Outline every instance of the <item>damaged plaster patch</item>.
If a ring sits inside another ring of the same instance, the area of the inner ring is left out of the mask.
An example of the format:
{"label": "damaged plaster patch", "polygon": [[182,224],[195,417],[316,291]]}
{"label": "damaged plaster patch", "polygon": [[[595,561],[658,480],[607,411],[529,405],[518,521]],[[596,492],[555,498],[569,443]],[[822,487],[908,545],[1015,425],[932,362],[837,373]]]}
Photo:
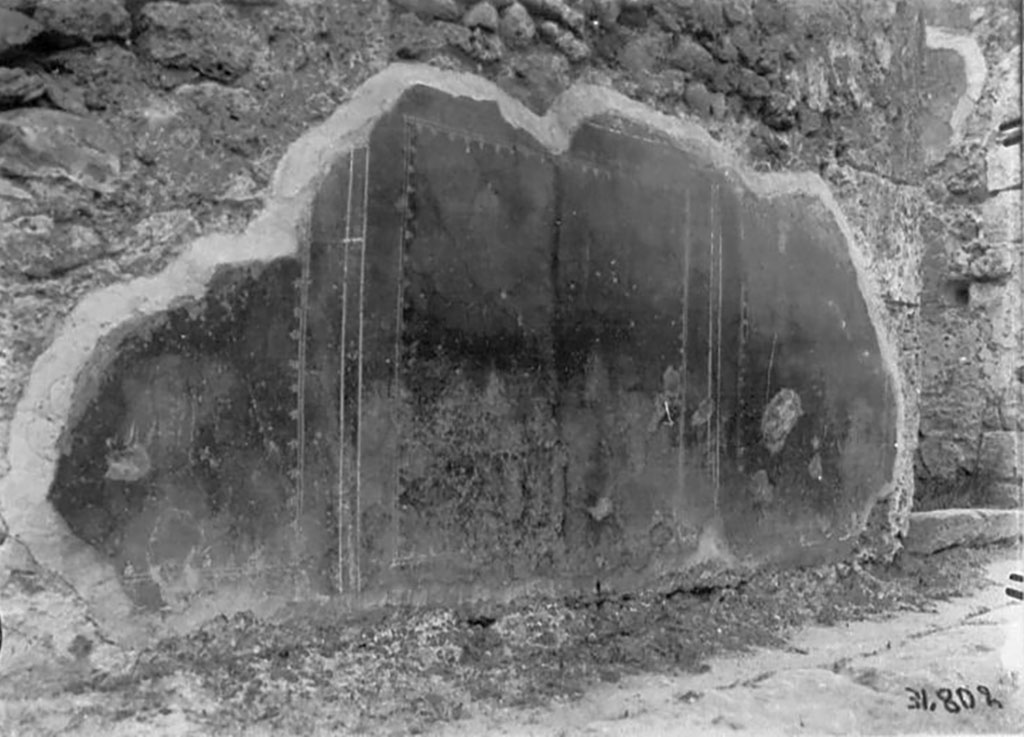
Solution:
{"label": "damaged plaster patch", "polygon": [[963,141],[964,127],[967,120],[980,98],[987,75],[987,66],[981,50],[977,42],[972,36],[949,29],[928,25],[925,30],[925,41],[927,48],[938,50],[943,49],[952,51],[959,55],[963,62],[966,80],[966,90],[959,98],[948,122],[952,130],[951,146]]}
{"label": "damaged plaster patch", "polygon": [[804,414],[799,394],[790,388],[782,388],[771,400],[764,412],[761,425],[762,435],[764,444],[771,454],[775,455],[781,451],[789,434],[800,418]]}
{"label": "damaged plaster patch", "polygon": [[[845,241],[888,374],[897,435],[895,468],[892,480],[877,496],[888,497],[910,467],[912,445],[904,423],[903,385],[894,344],[883,327],[883,307],[851,229],[823,180],[812,174],[760,174],[747,172],[738,160],[698,125],[657,113],[606,88],[583,85],[568,90],[542,118],[482,78],[415,65],[393,65],[364,84],[331,118],[293,143],[276,170],[263,213],[240,235],[211,235],[197,240],[173,263],[158,275],[107,288],[82,299],[48,350],[38,358],[12,423],[9,456],[11,471],[0,483],[0,511],[14,536],[23,542],[42,565],[61,574],[87,601],[101,622],[127,639],[132,633],[131,603],[122,590],[112,567],[91,547],[74,536],[47,498],[61,451],[65,450],[69,433],[99,390],[100,380],[126,338],[159,315],[201,299],[216,275],[230,267],[265,264],[295,255],[304,238],[314,198],[330,167],[344,154],[366,143],[374,124],[411,87],[422,84],[453,95],[496,103],[506,121],[527,132],[554,154],[568,150],[573,132],[586,120],[608,114],[657,129],[679,149],[697,155],[766,200],[796,195],[836,226]],[[709,554],[714,545],[702,545],[702,554]]]}

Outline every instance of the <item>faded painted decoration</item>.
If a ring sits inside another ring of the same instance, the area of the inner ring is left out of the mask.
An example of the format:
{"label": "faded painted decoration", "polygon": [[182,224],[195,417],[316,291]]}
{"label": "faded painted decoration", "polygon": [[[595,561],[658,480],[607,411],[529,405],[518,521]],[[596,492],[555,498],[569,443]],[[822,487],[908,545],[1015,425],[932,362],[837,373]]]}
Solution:
{"label": "faded painted decoration", "polygon": [[132,599],[146,608],[181,607],[224,584],[404,601],[490,592],[523,580],[633,586],[693,562],[703,530],[721,530],[721,543],[735,560],[763,560],[833,549],[860,531],[860,515],[892,477],[896,434],[894,389],[842,232],[811,196],[760,197],[733,175],[650,128],[605,114],[585,120],[560,153],[505,120],[497,106],[417,85],[377,120],[367,143],[338,156],[316,196],[307,237],[294,257],[222,273],[199,305],[169,312],[123,346],[98,395],[75,428],[49,497],[77,535],[109,556]]}

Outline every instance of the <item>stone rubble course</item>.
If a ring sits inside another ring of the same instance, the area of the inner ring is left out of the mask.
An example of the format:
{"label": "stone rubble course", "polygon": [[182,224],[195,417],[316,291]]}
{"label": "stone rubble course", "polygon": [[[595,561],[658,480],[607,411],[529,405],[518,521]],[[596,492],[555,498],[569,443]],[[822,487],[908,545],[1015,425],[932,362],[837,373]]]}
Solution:
{"label": "stone rubble course", "polygon": [[[842,3],[807,14],[795,11],[791,3],[778,1],[665,3],[594,0],[573,5],[559,0],[527,0],[501,4],[500,35],[512,52],[500,60],[513,68],[521,63],[519,53],[531,52],[533,32],[585,74],[602,74],[605,82],[667,110],[681,107],[716,120],[750,117],[777,134],[797,130],[804,138],[794,150],[788,142],[755,129],[751,134],[751,153],[757,158],[776,159],[776,166],[796,155],[809,169],[838,154],[841,162],[905,181],[923,176],[927,151],[938,151],[952,139],[927,140],[911,129],[917,116],[927,114],[924,101],[909,114],[892,117],[890,99],[920,85],[915,64],[925,57],[925,38],[908,7],[887,16],[884,35],[875,27],[886,14],[879,7],[863,14]],[[463,48],[443,22],[419,11],[422,26],[409,23],[411,0],[393,3],[393,51],[402,59],[432,61],[440,66],[463,66],[447,47]],[[955,120],[938,124],[959,129],[977,93],[977,65],[970,65],[966,93],[946,102],[947,89],[938,89],[937,109],[948,110]],[[932,32],[931,40],[956,49],[976,49],[956,34]],[[697,83],[720,97],[710,104],[700,95],[683,96],[688,82]],[[493,64],[496,56],[466,52],[471,60]],[[835,149],[828,144],[839,136],[848,144]],[[792,39],[801,38],[799,53]],[[509,71],[495,66],[498,76]],[[525,88],[519,99],[532,96]]]}

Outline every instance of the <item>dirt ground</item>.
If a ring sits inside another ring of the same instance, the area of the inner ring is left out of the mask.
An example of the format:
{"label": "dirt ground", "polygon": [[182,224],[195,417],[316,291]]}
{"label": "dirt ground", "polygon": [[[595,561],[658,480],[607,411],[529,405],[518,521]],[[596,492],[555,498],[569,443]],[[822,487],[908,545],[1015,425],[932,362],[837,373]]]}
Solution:
{"label": "dirt ground", "polygon": [[[889,566],[834,565],[787,571],[764,570],[746,578],[628,597],[604,595],[520,602],[513,606],[383,612],[361,617],[302,616],[268,622],[244,615],[216,620],[185,636],[170,638],[136,655],[126,671],[70,673],[55,683],[0,677],[0,733],[7,735],[280,735],[343,734],[388,735],[662,735],[755,732],[759,734],[1020,733],[1024,727],[1024,606],[1005,595],[1009,572],[1021,570],[1020,549],[1001,547],[981,551],[956,549],[926,558],[903,556]],[[911,709],[925,689],[925,709]]]}

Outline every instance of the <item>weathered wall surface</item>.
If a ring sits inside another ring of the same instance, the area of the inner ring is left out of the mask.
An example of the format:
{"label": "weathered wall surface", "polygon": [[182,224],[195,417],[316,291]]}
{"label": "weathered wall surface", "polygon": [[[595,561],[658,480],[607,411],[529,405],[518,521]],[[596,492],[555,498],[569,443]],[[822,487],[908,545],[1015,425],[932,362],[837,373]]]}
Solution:
{"label": "weathered wall surface", "polygon": [[[930,213],[921,226],[927,243],[923,261],[921,438],[917,464],[918,508],[981,506],[1019,508],[1022,501],[1021,445],[1024,338],[1021,304],[1022,295],[1020,93],[1020,46],[1008,49],[997,36],[979,35],[977,47],[966,54],[973,59],[975,108],[961,120],[960,137],[939,167],[946,187],[933,186],[932,196],[945,205],[941,211]],[[935,38],[953,47],[958,35],[954,27]],[[962,23],[958,38],[968,38]]]}
{"label": "weathered wall surface", "polygon": [[[1011,214],[1020,185],[1019,144],[1004,146],[1019,86],[1018,4],[1002,0],[984,3],[708,1],[692,0],[534,0],[469,3],[458,0],[354,0],[347,2],[121,2],[117,0],[0,0],[0,360],[0,476],[7,472],[8,425],[33,363],[81,297],[94,289],[158,272],[201,233],[239,232],[260,208],[271,175],[287,144],[342,103],[353,88],[394,58],[483,74],[539,112],[576,80],[606,85],[668,114],[698,119],[716,137],[762,170],[809,169],[824,176],[853,228],[888,308],[886,318],[899,343],[907,411],[905,432],[917,436],[919,391],[923,440],[916,464],[921,500],[941,504],[963,496],[964,480],[989,476],[992,483],[966,498],[1006,503],[1020,483],[1019,439],[1020,345],[1020,227]],[[889,504],[878,504],[864,543],[885,550],[904,523],[916,472],[907,464]],[[16,577],[0,570],[7,587],[31,590],[33,563],[19,552]],[[981,79],[958,39],[973,39],[986,60]]]}

